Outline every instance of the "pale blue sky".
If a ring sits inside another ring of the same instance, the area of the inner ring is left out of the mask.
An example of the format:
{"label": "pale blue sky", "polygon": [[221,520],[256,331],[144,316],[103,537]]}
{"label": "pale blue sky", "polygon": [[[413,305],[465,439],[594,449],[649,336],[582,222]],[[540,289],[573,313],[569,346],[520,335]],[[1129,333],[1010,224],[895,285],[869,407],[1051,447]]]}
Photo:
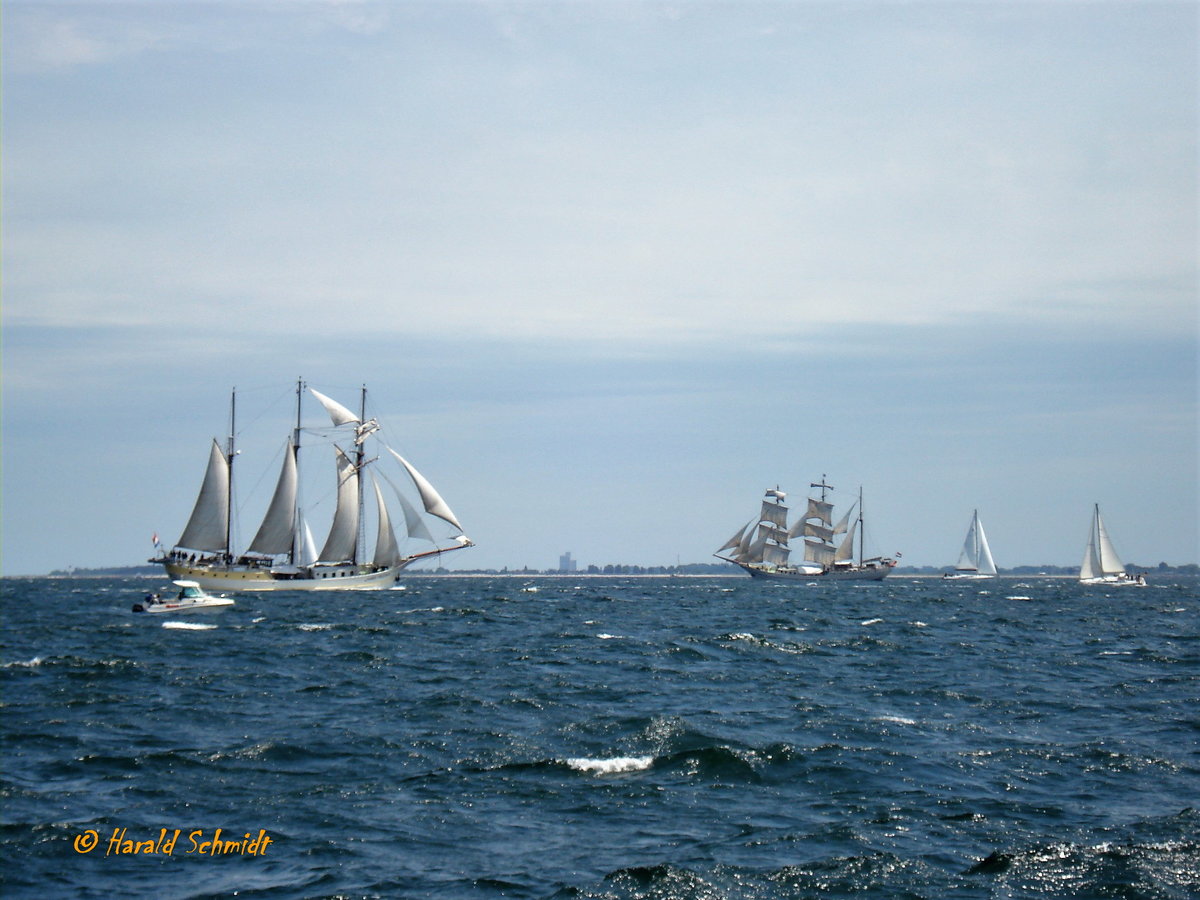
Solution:
{"label": "pale blue sky", "polygon": [[[1092,502],[1099,502],[1126,562],[1197,561],[1197,7],[1191,3],[690,3],[6,2],[3,35],[3,573],[139,562],[153,532],[173,542],[190,512],[210,437],[223,434],[230,387],[245,389],[245,425],[299,377],[348,404],[363,381],[396,446],[439,487],[479,546],[456,557],[457,567],[550,566],[568,549],[584,564],[701,562],[754,512],[763,489],[777,483],[797,495],[824,472],[843,494],[866,491],[872,548],[917,564],[953,564],[973,508],[980,509],[998,564],[1079,563]],[[253,461],[250,435],[239,468],[255,483],[284,434],[264,411],[268,459]],[[266,502],[247,493],[243,536]]]}

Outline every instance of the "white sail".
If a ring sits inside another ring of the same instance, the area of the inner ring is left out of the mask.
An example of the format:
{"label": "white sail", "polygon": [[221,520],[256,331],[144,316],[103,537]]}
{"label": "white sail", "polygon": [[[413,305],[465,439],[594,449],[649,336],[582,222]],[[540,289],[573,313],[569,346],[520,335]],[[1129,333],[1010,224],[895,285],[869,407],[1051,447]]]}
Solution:
{"label": "white sail", "polygon": [[1096,529],[1099,542],[1099,567],[1104,575],[1125,574],[1125,566],[1117,554],[1102,520],[1097,506],[1095,512]]}
{"label": "white sail", "polygon": [[318,557],[314,538],[310,528],[304,519],[302,511],[297,510],[297,516],[299,540],[297,550],[297,557],[293,562],[298,566],[310,566],[317,561]]}
{"label": "white sail", "polygon": [[856,500],[833,528],[832,531],[833,535],[846,533],[848,529],[850,519],[857,505]]}
{"label": "white sail", "polygon": [[354,464],[340,448],[335,446],[338,478],[337,505],[332,526],[324,546],[319,555],[319,560],[325,562],[341,562],[354,559],[357,544],[359,517],[358,473]]}
{"label": "white sail", "polygon": [[1100,574],[1096,555],[1094,539],[1089,539],[1085,552],[1084,558],[1080,568],[1080,580],[1088,580],[1098,578]]}
{"label": "white sail", "polygon": [[758,526],[758,534],[760,539],[765,540],[772,540],[782,545],[786,545],[788,536],[786,532],[768,523],[763,523]]}
{"label": "white sail", "polygon": [[757,563],[761,563],[763,560],[765,549],[767,545],[765,537],[761,537],[753,543],[745,554],[739,557],[739,561]]}
{"label": "white sail", "polygon": [[724,550],[736,548],[741,544],[743,537],[747,531],[754,523],[752,520],[732,535],[729,540],[716,551],[718,553],[725,551]]}
{"label": "white sail", "polygon": [[191,516],[177,545],[188,549],[218,552],[228,552],[229,495],[230,471],[229,463],[214,438],[205,476]]}
{"label": "white sail", "polygon": [[834,560],[834,548],[824,542],[805,539],[805,560],[823,565],[831,564]]}
{"label": "white sail", "polygon": [[956,566],[957,570],[967,572],[976,572],[982,575],[995,575],[997,571],[991,553],[983,527],[979,519],[977,511],[975,511],[965,539],[963,548]]}
{"label": "white sail", "polygon": [[358,416],[336,401],[310,387],[308,391],[319,401],[329,414],[334,424],[339,426],[353,423],[357,425],[360,421]]}
{"label": "white sail", "polygon": [[293,552],[295,539],[297,480],[297,470],[295,454],[290,438],[286,443],[285,456],[273,497],[258,531],[247,552],[268,555],[279,555]]}
{"label": "white sail", "polygon": [[809,522],[804,524],[803,533],[806,537],[814,537],[827,542],[831,542],[835,534],[834,529],[813,523]]}
{"label": "white sail", "polygon": [[421,497],[425,510],[429,513],[443,519],[462,531],[463,529],[449,507],[433,487],[416,469],[394,450],[389,447],[389,451],[406,469],[413,481]]}
{"label": "white sail", "polygon": [[832,504],[825,501],[809,498],[808,503],[808,510],[804,518],[809,519],[816,518],[828,526],[832,526],[832,512],[833,508]]}
{"label": "white sail", "polygon": [[790,552],[787,547],[771,544],[764,545],[763,562],[777,566],[787,566]]}
{"label": "white sail", "polygon": [[382,567],[396,566],[401,557],[395,536],[391,525],[389,512],[382,492],[377,481],[371,478],[377,502],[378,520],[378,532],[373,564]]}
{"label": "white sail", "polygon": [[849,525],[846,533],[846,537],[838,548],[834,557],[835,561],[840,562],[851,561],[854,557],[854,549],[855,533],[859,522],[856,520]]}
{"label": "white sail", "polygon": [[772,503],[763,500],[760,516],[760,521],[769,522],[782,528],[786,528],[787,507],[780,504]]}

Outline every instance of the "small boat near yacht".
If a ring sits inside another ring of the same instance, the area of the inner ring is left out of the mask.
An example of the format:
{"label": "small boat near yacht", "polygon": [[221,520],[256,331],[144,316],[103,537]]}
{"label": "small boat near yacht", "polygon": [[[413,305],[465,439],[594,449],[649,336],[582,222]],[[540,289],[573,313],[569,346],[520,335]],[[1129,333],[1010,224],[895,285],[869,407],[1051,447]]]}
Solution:
{"label": "small boat near yacht", "polygon": [[[835,525],[832,518],[833,504],[827,497],[833,487],[825,483],[823,475],[822,481],[809,486],[820,491],[819,496],[809,497],[806,512],[789,528],[787,518],[786,494],[777,488],[767,490],[758,516],[732,536],[714,555],[718,558],[738,565],[753,578],[809,582],[824,580],[880,581],[897,565],[895,559],[883,557],[863,558],[862,526],[863,522],[861,489],[857,500]],[[789,540],[802,538],[804,560],[800,563],[791,562]],[[856,531],[858,535],[858,558],[855,562]]]}
{"label": "small boat near yacht", "polygon": [[164,597],[156,593],[148,595],[143,602],[133,604],[132,612],[161,613],[184,613],[204,609],[234,606],[235,600],[224,596],[214,596],[206,593],[196,581],[178,580],[172,583],[180,589],[175,597]]}
{"label": "small boat near yacht", "polygon": [[953,580],[958,579],[975,580],[996,577],[997,571],[986,536],[977,511],[975,510],[954,572],[945,574],[944,578]]}
{"label": "small boat near yacht", "polygon": [[1080,569],[1079,583],[1086,585],[1143,586],[1147,583],[1144,574],[1131,575],[1117,554],[1100,514],[1098,504],[1096,504],[1083,560]]}

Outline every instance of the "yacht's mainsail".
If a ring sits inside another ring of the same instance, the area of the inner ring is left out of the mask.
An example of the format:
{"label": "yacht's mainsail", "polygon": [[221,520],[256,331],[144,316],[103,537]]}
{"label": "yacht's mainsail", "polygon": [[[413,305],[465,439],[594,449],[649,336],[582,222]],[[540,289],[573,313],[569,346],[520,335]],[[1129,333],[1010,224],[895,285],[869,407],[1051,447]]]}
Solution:
{"label": "yacht's mainsail", "polygon": [[[300,589],[365,589],[391,586],[402,569],[416,560],[473,545],[449,507],[425,477],[393,449],[380,442],[402,466],[427,513],[451,525],[456,532],[448,545],[440,546],[418,510],[377,466],[381,457],[367,455],[365,446],[369,438],[379,439],[380,427],[376,419],[365,419],[365,388],[360,415],[316,390],[308,389],[329,415],[336,432],[345,436],[346,449],[335,442],[336,506],[327,538],[317,554],[299,499],[300,413],[304,384],[297,384],[297,420],[293,436],[288,439],[275,489],[259,529],[243,554],[235,554],[231,546],[232,464],[235,457],[232,415],[229,442],[224,452],[214,439],[200,495],[181,538],[169,554],[156,558],[174,578],[197,580],[203,587],[249,590]],[[405,555],[394,532],[388,499],[375,476],[377,472],[388,484],[403,513],[408,538],[434,543],[435,549]],[[375,550],[368,562],[365,550],[364,473],[369,473],[377,514]]]}

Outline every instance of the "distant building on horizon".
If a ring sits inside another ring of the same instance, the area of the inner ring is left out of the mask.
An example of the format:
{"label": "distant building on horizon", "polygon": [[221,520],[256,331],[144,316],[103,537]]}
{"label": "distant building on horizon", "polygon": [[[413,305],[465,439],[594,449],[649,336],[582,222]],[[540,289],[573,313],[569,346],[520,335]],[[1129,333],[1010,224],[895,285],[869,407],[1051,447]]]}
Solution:
{"label": "distant building on horizon", "polygon": [[572,573],[577,571],[577,561],[574,559],[569,551],[560,556],[558,569],[562,572]]}

